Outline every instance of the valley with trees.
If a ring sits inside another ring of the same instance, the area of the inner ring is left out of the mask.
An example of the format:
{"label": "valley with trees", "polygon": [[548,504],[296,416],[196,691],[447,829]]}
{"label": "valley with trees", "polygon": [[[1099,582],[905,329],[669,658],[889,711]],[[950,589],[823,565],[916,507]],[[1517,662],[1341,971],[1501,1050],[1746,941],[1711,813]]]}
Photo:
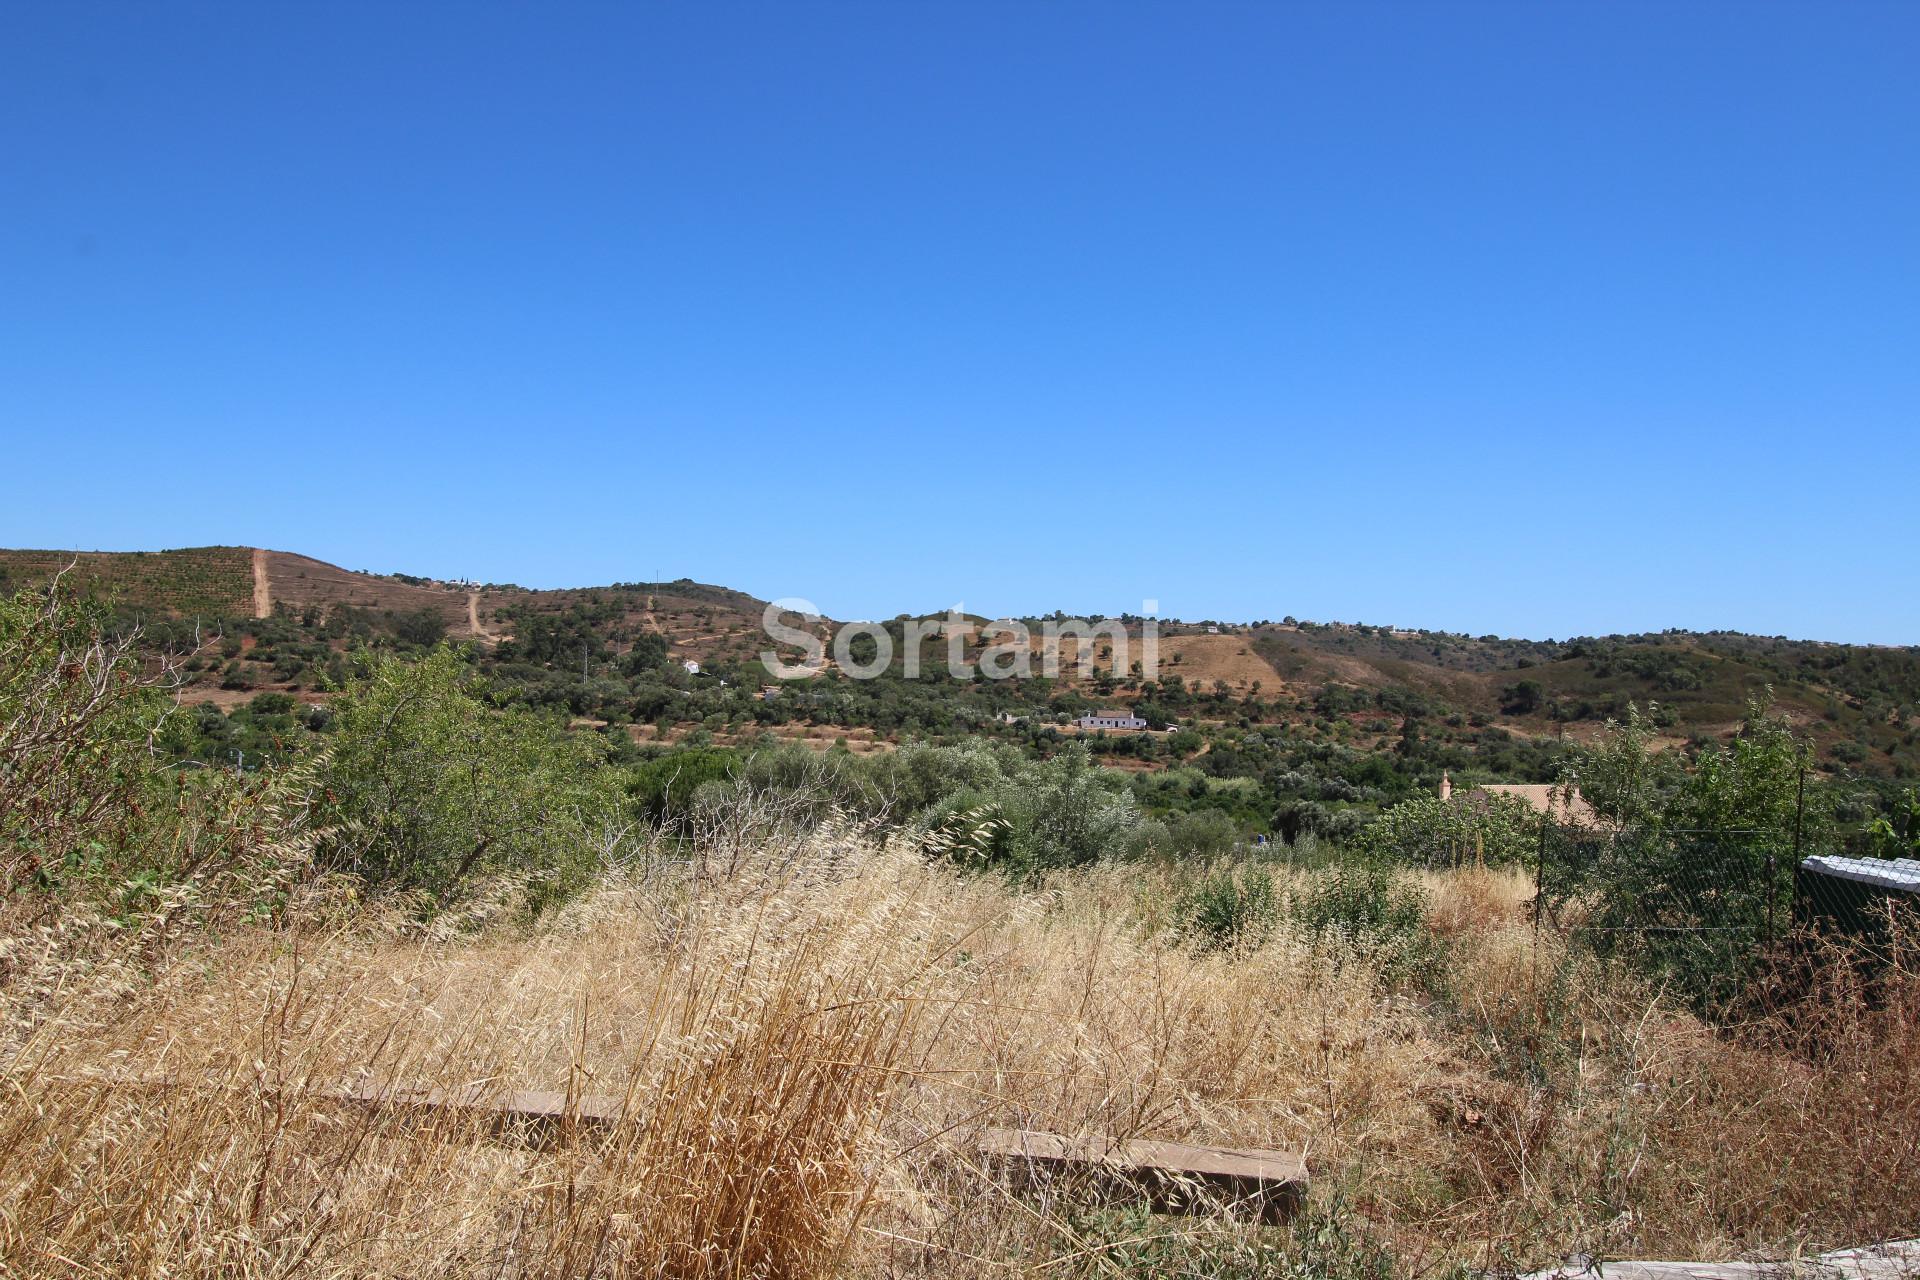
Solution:
{"label": "valley with trees", "polygon": [[[1352,624],[1257,621],[1207,635],[1216,620],[1161,622],[1159,680],[1117,670],[1096,644],[1084,669],[1065,661],[1060,678],[954,680],[945,670],[942,639],[926,639],[920,675],[904,677],[904,617],[885,624],[895,638],[893,669],[874,680],[852,680],[830,666],[817,678],[776,682],[763,667],[762,602],[738,592],[681,581],[540,592],[495,585],[479,591],[485,636],[463,634],[465,592],[413,576],[357,574],[277,552],[271,615],[204,609],[203,563],[247,564],[245,548],[82,558],[62,581],[106,610],[112,627],[138,630],[149,662],[170,661],[177,703],[170,748],[181,760],[249,768],[292,759],[327,740],[341,691],[384,662],[412,663],[443,650],[474,697],[569,727],[609,758],[634,767],[692,752],[734,764],[789,744],[832,754],[823,768],[854,768],[841,757],[985,741],[1035,760],[1078,749],[1148,812],[1165,817],[1207,812],[1231,822],[1237,837],[1350,839],[1389,807],[1437,791],[1443,773],[1462,783],[1554,783],[1609,724],[1635,720],[1659,754],[1686,761],[1736,738],[1757,703],[1804,741],[1809,768],[1841,817],[1849,850],[1872,852],[1876,825],[1898,821],[1920,780],[1920,648],[1877,648],[1719,633],[1678,633],[1526,642]],[[43,584],[59,566],[53,553],[0,551],[0,581]],[[1078,731],[1075,717],[1115,706],[1137,711],[1156,731]],[[974,632],[964,651],[977,658],[984,638]]]}

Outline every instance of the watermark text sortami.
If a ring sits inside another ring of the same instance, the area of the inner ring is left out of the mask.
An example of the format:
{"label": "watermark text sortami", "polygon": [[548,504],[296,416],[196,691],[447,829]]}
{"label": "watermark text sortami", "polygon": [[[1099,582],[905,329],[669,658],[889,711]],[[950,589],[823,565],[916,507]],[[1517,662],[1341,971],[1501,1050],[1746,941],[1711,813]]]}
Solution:
{"label": "watermark text sortami", "polygon": [[[852,679],[875,679],[893,669],[898,655],[900,675],[910,680],[922,675],[927,641],[942,643],[947,672],[955,680],[1060,677],[1065,651],[1075,674],[1089,674],[1099,666],[1116,674],[1128,672],[1143,681],[1158,680],[1158,601],[1143,600],[1141,614],[1130,623],[1138,629],[1139,659],[1133,660],[1135,638],[1128,619],[1042,619],[1037,639],[1031,626],[1011,617],[976,623],[957,604],[942,617],[901,619],[889,624],[856,621],[834,627],[830,640],[820,634],[821,613],[808,599],[789,597],[769,602],[762,614],[763,631],[774,642],[805,654],[799,662],[790,662],[771,648],[760,655],[764,668],[776,680],[804,679],[824,673],[830,652],[833,666]],[[797,615],[802,625],[792,625],[787,618]]]}

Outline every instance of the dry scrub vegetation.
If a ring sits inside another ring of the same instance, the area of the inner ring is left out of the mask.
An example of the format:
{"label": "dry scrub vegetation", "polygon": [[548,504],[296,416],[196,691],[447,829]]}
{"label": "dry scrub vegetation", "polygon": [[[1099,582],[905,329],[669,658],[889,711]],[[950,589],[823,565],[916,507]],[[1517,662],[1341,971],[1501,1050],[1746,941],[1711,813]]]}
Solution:
{"label": "dry scrub vegetation", "polygon": [[[914,845],[831,824],[704,879],[665,846],[533,926],[508,908],[420,925],[411,913],[354,902],[343,882],[312,881],[274,923],[181,927],[177,910],[118,923],[16,897],[3,918],[4,1096],[0,1098],[0,1271],[32,1276],[843,1276],[1370,1275],[1543,1265],[1564,1254],[1719,1257],[1849,1244],[1913,1230],[1920,1189],[1919,983],[1897,977],[1869,999],[1838,976],[1740,1029],[1711,1030],[1623,973],[1568,954],[1527,922],[1524,878],[1476,870],[1426,875],[1425,928],[1412,956],[1304,930],[1284,911],[1225,945],[1195,937],[1175,908],[1203,873],[1171,864],[1108,865],[1021,887],[958,872]],[[1302,1150],[1316,1179],[1305,1231],[1077,1208],[1064,1198],[1014,1194],[970,1153],[971,1135],[992,1124]],[[551,1089],[624,1098],[628,1124],[543,1148],[488,1140],[476,1119],[351,1108],[330,1097],[344,1083],[366,1080]],[[1274,879],[1275,902],[1307,892],[1316,873],[1247,864],[1232,875]]]}

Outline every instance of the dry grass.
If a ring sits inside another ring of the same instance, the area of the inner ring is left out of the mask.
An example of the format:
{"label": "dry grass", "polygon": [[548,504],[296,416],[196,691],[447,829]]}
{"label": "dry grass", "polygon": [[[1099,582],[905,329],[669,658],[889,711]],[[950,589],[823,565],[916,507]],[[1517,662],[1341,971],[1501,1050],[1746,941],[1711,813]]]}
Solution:
{"label": "dry grass", "polygon": [[[1317,945],[1284,927],[1239,949],[1203,950],[1158,924],[1183,883],[1178,868],[1105,867],[1020,893],[829,828],[792,856],[696,886],[669,873],[613,882],[531,933],[505,923],[432,932],[316,894],[280,930],[230,928],[133,954],[82,920],[8,933],[4,1096],[0,1098],[0,1270],[20,1275],[923,1276],[1119,1274],[1115,1242],[1054,1201],[1015,1197],[970,1158],[971,1133],[992,1124],[1292,1148],[1309,1155],[1319,1200],[1336,1193],[1418,1274],[1452,1263],[1543,1262],[1568,1251],[1706,1257],[1857,1241],[1911,1228],[1920,1189],[1913,996],[1825,990],[1738,1039],[1712,1033],[1624,978],[1535,943],[1514,877],[1473,871],[1428,878],[1440,958],[1414,998],[1387,990],[1367,955]],[[618,1095],[632,1120],[609,1137],[538,1149],[485,1140],[455,1120],[341,1109],[325,1090],[364,1077],[449,1086],[484,1083]],[[1236,1246],[1246,1237],[1169,1219],[1151,1229]],[[191,1086],[128,1087],[158,1071]]]}

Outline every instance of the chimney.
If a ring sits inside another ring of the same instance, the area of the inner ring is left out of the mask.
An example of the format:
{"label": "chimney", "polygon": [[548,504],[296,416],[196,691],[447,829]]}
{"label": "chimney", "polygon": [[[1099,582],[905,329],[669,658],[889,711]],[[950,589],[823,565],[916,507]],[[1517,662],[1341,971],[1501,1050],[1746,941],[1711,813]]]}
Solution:
{"label": "chimney", "polygon": [[1443,771],[1442,779],[1439,785],[1439,798],[1443,801],[1451,800],[1452,788],[1449,772]]}

